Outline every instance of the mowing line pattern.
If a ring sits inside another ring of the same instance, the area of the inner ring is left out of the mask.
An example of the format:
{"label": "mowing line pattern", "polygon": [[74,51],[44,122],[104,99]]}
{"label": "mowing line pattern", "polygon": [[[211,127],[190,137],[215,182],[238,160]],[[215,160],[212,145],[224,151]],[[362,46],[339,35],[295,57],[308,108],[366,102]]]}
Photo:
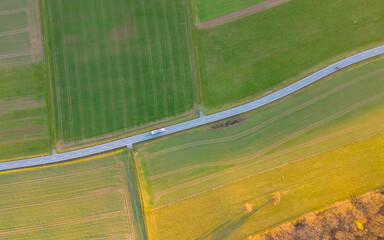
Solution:
{"label": "mowing line pattern", "polygon": [[90,1],[77,1],[43,0],[48,7],[44,9],[48,20],[49,54],[53,62],[52,79],[53,84],[57,140],[60,149],[80,144],[86,144],[138,130],[151,125],[166,118],[183,116],[195,108],[195,90],[192,47],[189,37],[191,29],[187,18],[189,9],[187,1],[175,1],[171,0],[146,2],[135,0],[110,2],[103,0],[94,3]]}
{"label": "mowing line pattern", "polygon": [[[258,117],[256,124],[243,123],[248,126],[240,127],[240,131],[222,130],[217,130],[211,135],[206,133],[204,138],[199,139],[198,135],[191,136],[192,141],[176,141],[180,136],[171,137],[166,145],[149,144],[148,148],[143,146],[143,150],[139,147],[140,156],[145,162],[146,168],[145,180],[148,181],[153,207],[157,209],[213,189],[240,178],[258,174],[295,160],[293,155],[297,153],[298,158],[303,159],[329,150],[329,146],[335,148],[349,144],[384,131],[383,118],[378,111],[384,100],[384,95],[381,90],[381,77],[384,71],[380,65],[383,60],[379,60],[362,66],[362,74],[353,75],[355,70],[347,71],[335,81],[329,79],[314,90],[316,95],[312,97],[306,93],[288,101],[283,111],[279,110],[269,117],[267,116],[273,112],[273,108],[263,110],[265,117]],[[368,114],[374,114],[362,123],[354,122],[348,128],[337,125],[340,121],[344,121],[349,115],[356,119],[359,111],[365,113],[358,116],[362,118]],[[271,131],[274,125],[291,123],[296,116],[300,118],[301,125],[294,124],[279,131]],[[325,112],[320,114],[312,113],[307,117],[309,108],[317,109]],[[331,102],[336,104],[335,108],[322,109],[325,103]],[[241,149],[235,150],[236,144],[232,146],[236,141],[242,142]],[[229,149],[218,153],[219,146]],[[181,162],[177,161],[188,153],[188,157]],[[214,149],[213,154],[209,151],[210,143]],[[166,167],[164,161],[169,161],[169,166],[174,165],[173,167]],[[221,131],[230,131],[230,134],[220,134]],[[337,126],[336,130],[330,130],[333,126]],[[328,129],[322,133],[320,129]],[[203,157],[204,151],[208,156]],[[293,105],[293,101],[299,103]],[[246,147],[250,144],[254,147]],[[233,154],[228,152],[233,150]]]}
{"label": "mowing line pattern", "polygon": [[[0,202],[0,225],[3,225],[0,235],[5,238],[18,238],[23,234],[28,234],[29,237],[44,238],[44,231],[49,230],[49,236],[68,239],[79,236],[75,235],[78,227],[89,228],[85,233],[90,238],[94,235],[107,237],[118,235],[125,236],[129,239],[135,239],[135,220],[132,216],[132,203],[127,194],[130,190],[126,185],[126,176],[121,172],[125,166],[121,157],[127,157],[121,152],[120,154],[107,157],[38,169],[33,169],[21,172],[14,172],[4,173],[0,175],[2,194]],[[61,233],[56,229],[64,227],[67,231]],[[19,218],[17,222],[7,221],[16,217]],[[108,227],[110,221],[114,221],[113,227]]]}

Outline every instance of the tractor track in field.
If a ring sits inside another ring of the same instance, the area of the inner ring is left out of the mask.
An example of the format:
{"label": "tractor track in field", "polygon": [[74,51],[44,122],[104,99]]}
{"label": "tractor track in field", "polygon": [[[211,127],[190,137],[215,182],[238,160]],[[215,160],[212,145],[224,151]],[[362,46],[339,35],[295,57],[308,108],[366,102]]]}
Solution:
{"label": "tractor track in field", "polygon": [[[258,157],[270,151],[279,146],[285,142],[290,140],[305,133],[306,131],[311,130],[323,124],[333,120],[348,113],[365,104],[371,102],[380,98],[384,97],[384,93],[378,94],[372,97],[359,102],[341,111],[336,113],[309,126],[301,130],[294,133],[279,141],[260,152],[255,153],[245,157],[240,161],[247,161],[253,158]],[[155,199],[176,191],[180,190],[186,187],[192,186],[232,172],[252,166],[261,162],[262,161],[257,161],[247,164],[248,165],[243,165],[236,167],[214,174],[204,177],[188,182],[179,185],[159,192],[155,194]]]}
{"label": "tractor track in field", "polygon": [[196,27],[199,29],[207,29],[216,27],[239,19],[250,15],[259,12],[266,10],[285,3],[290,1],[292,0],[267,0],[260,3],[251,6],[231,13],[205,22],[200,22],[196,23]]}
{"label": "tractor track in field", "polygon": [[189,129],[215,122],[257,109],[270,103],[283,98],[327,76],[353,64],[363,61],[370,58],[384,54],[384,45],[367,50],[341,60],[330,65],[304,78],[268,95],[247,103],[223,111],[208,115],[201,116],[198,118],[166,127],[166,131],[160,134],[153,135],[149,132],[145,132],[140,134],[125,138],[108,142],[93,146],[67,152],[56,154],[10,161],[0,163],[0,170],[6,170],[30,167],[77,159],[124,147],[131,146],[136,143],[142,142]]}

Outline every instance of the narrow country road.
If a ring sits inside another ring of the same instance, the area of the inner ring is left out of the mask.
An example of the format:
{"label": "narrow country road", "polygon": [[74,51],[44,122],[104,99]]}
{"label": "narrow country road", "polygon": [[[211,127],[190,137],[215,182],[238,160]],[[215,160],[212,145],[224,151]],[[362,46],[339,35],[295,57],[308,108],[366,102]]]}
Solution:
{"label": "narrow country road", "polygon": [[149,132],[94,146],[68,152],[46,156],[11,161],[0,163],[0,170],[6,170],[29,167],[80,158],[127,146],[155,138],[207,124],[227,118],[249,111],[253,110],[286,96],[327,76],[340,69],[372,57],[384,54],[384,45],[351,56],[324,68],[290,85],[268,95],[248,103],[223,111],[184,122],[166,127],[166,132],[155,135],[153,135]]}

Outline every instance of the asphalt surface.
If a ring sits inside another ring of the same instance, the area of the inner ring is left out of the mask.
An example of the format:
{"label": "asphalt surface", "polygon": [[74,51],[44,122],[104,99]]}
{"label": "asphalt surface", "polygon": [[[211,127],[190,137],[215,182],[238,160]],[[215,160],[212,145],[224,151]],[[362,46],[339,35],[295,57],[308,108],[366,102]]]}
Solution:
{"label": "asphalt surface", "polygon": [[290,85],[268,95],[248,103],[223,111],[209,115],[201,116],[199,118],[166,127],[166,131],[159,134],[153,135],[149,132],[94,146],[73,151],[32,158],[11,161],[0,163],[0,170],[6,170],[29,167],[65,161],[84,157],[123,147],[131,146],[133,144],[185,130],[224,119],[253,110],[293,93],[341,69],[353,64],[378,55],[384,54],[384,45],[379,47],[368,50],[349,57],[324,68]]}

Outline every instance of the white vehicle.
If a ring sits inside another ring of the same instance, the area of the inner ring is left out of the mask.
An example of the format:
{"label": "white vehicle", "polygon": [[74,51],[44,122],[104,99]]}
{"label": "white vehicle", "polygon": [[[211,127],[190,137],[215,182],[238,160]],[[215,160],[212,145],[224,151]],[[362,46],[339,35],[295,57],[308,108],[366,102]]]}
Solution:
{"label": "white vehicle", "polygon": [[165,130],[165,128],[161,128],[156,130],[151,131],[152,136],[153,135],[164,132]]}

